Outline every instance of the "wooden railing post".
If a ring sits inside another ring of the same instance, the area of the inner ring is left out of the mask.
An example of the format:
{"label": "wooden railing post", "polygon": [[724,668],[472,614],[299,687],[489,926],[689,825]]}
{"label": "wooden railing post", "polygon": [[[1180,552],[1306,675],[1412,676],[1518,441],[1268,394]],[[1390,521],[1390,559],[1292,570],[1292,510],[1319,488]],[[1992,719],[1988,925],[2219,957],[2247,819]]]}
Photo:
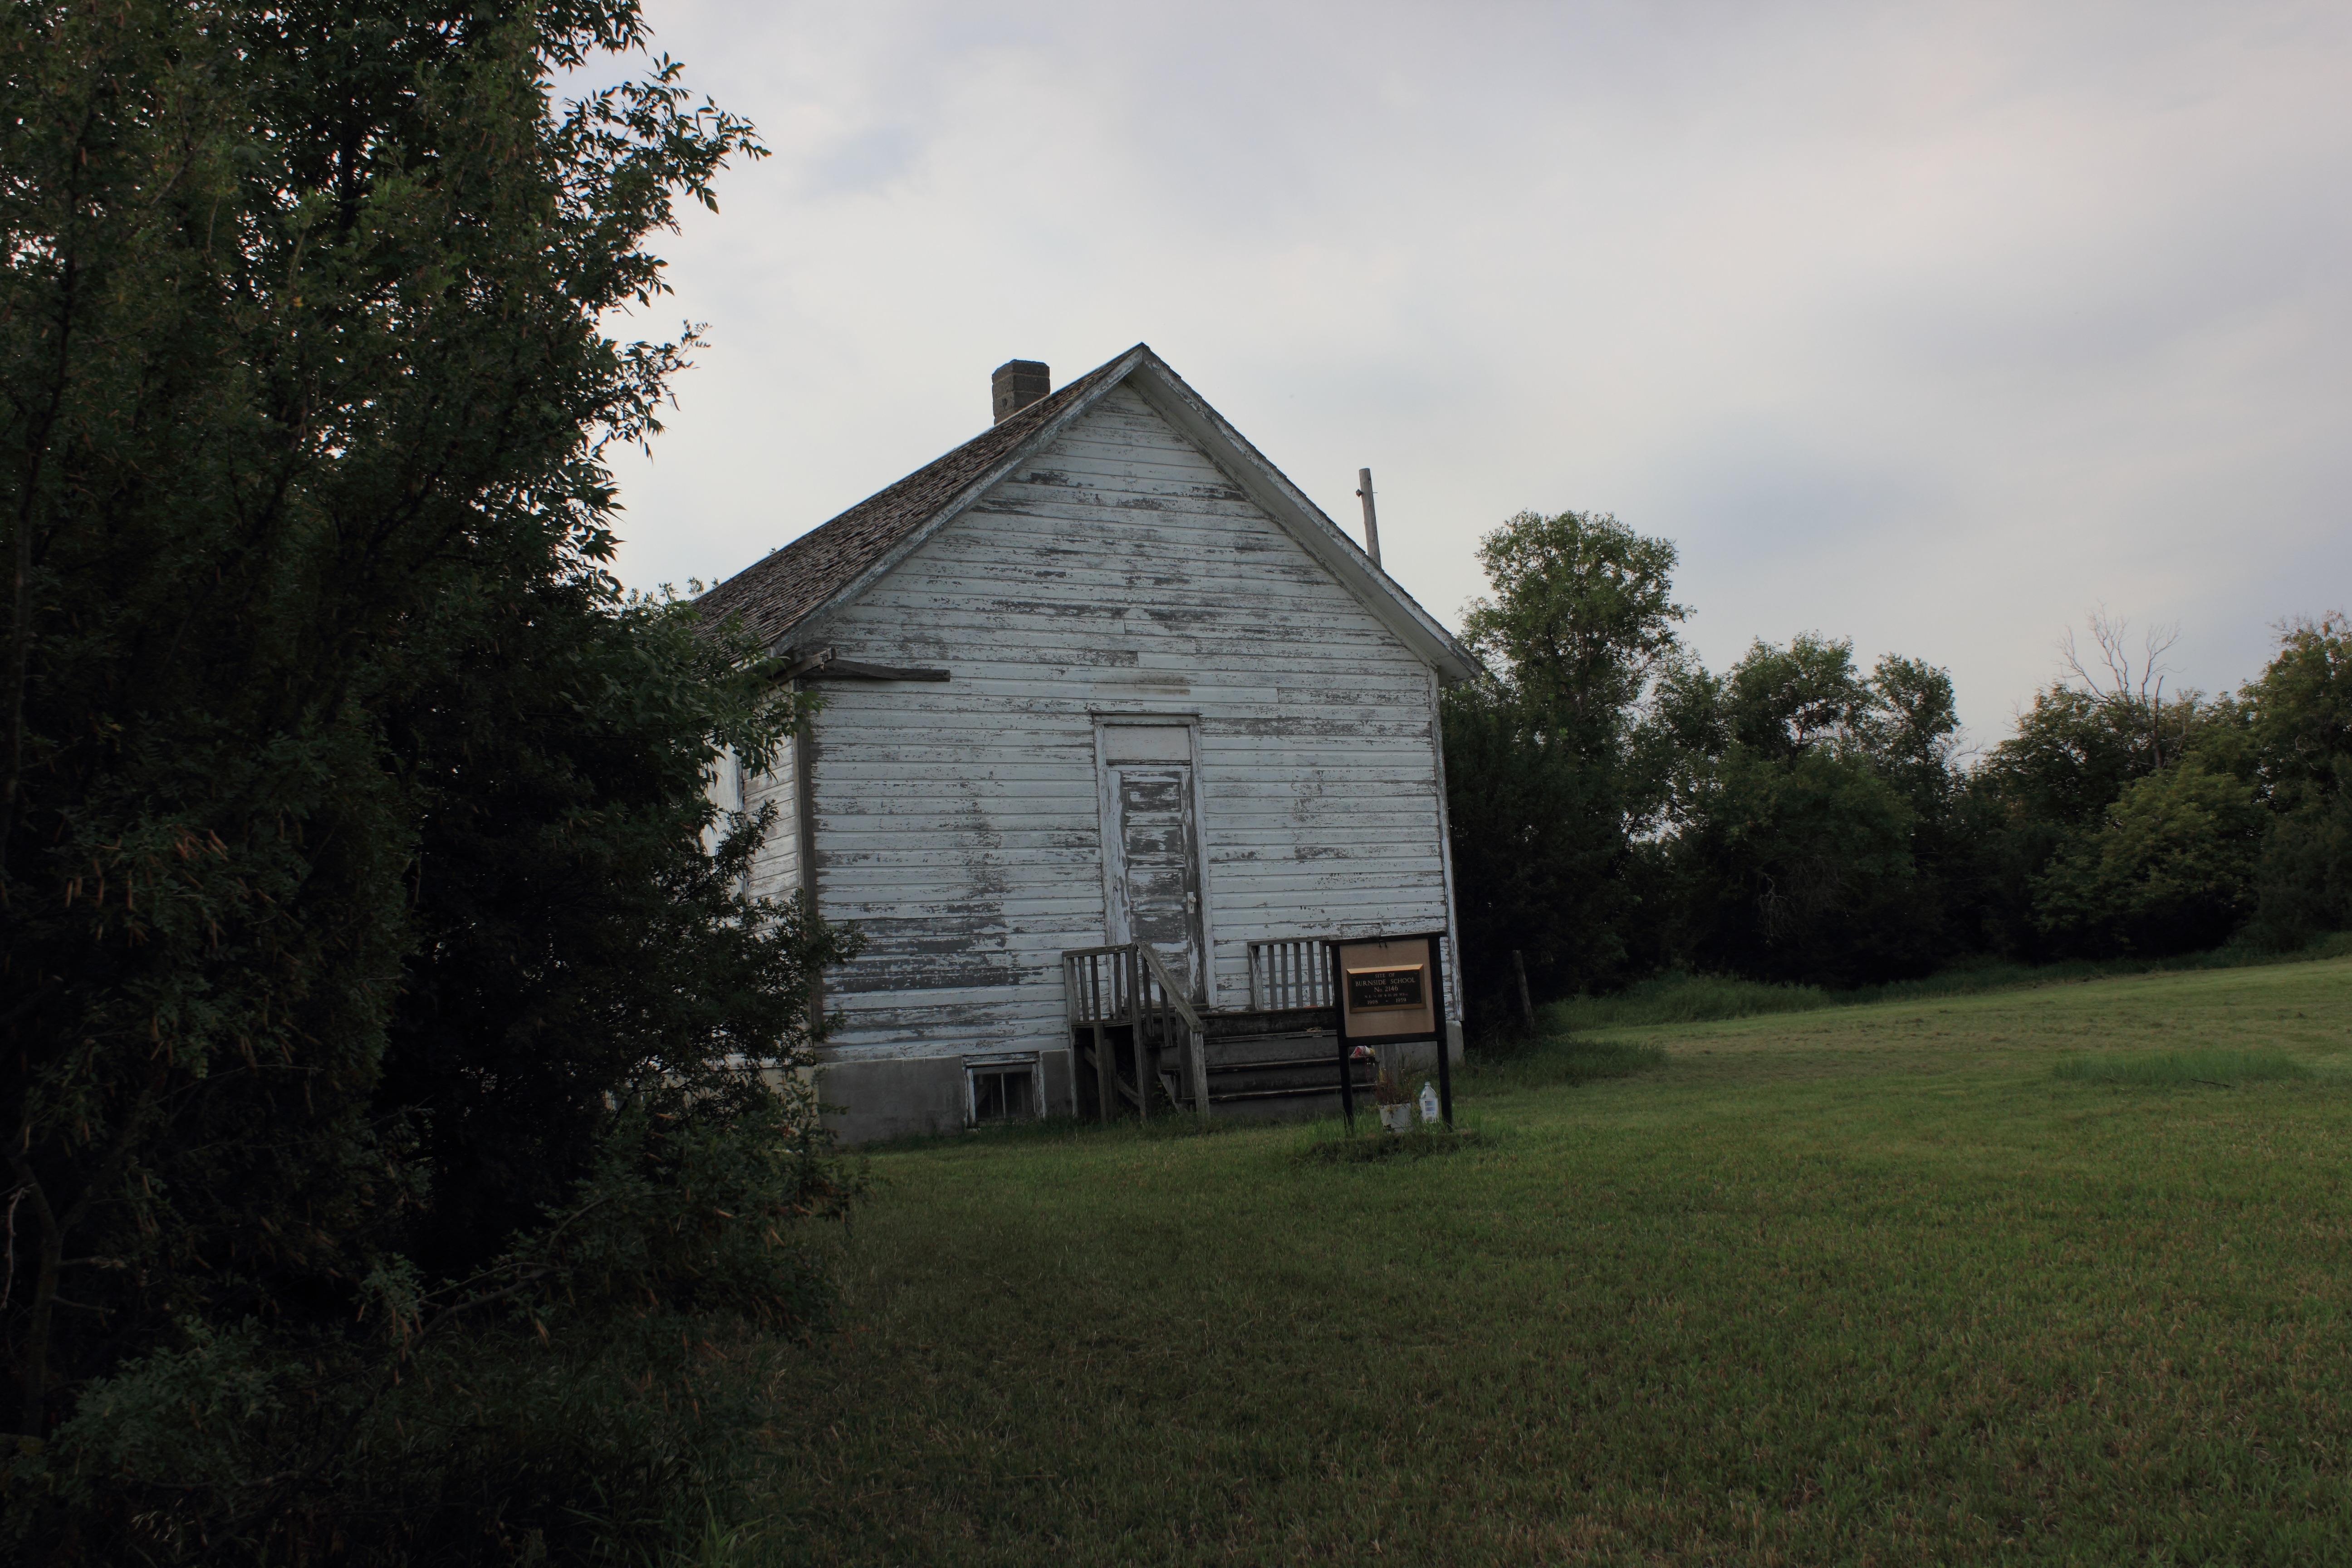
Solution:
{"label": "wooden railing post", "polygon": [[1103,954],[1097,952],[1088,955],[1089,981],[1093,1001],[1093,1048],[1092,1062],[1098,1103],[1098,1121],[1107,1125],[1113,1117],[1117,1093],[1115,1069],[1111,1058],[1109,1026],[1116,1002],[1116,983],[1114,975],[1113,995],[1108,1007],[1103,997]]}
{"label": "wooden railing post", "polygon": [[1186,1039],[1190,1082],[1196,1114],[1204,1124],[1209,1120],[1211,1112],[1206,1073],[1204,1031],[1199,1027],[1188,1027]]}
{"label": "wooden railing post", "polygon": [[1128,954],[1133,983],[1132,989],[1134,1026],[1132,1033],[1132,1052],[1139,1121],[1148,1121],[1150,1104],[1150,1076],[1147,1070],[1147,1035],[1149,1027],[1150,993],[1146,988],[1147,978],[1140,954],[1140,943]]}

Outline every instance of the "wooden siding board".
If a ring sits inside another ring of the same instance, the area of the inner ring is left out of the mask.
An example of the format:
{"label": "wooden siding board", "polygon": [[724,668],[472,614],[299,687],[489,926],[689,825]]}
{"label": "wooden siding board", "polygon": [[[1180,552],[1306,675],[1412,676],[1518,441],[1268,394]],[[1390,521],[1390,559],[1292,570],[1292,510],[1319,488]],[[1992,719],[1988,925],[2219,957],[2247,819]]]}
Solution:
{"label": "wooden siding board", "polygon": [[[1220,652],[1259,653],[1277,649],[1297,659],[1292,679],[1315,679],[1361,671],[1353,657],[1383,652],[1381,639],[1364,631],[1333,632],[1266,602],[1197,607],[1181,614],[1102,604],[1037,605],[1009,595],[991,601],[957,596],[945,587],[936,592],[895,596],[888,607],[906,617],[918,617],[925,631],[902,639],[909,647],[957,647],[961,632],[1021,633],[1021,641],[1005,651],[998,667],[1008,679],[1062,662],[1076,665],[1129,662],[1144,651],[1133,642],[1106,644],[1101,638],[1132,638],[1148,630],[1189,630],[1195,639],[1179,658],[1171,657],[1160,668],[1186,668],[1244,684],[1261,683],[1265,672],[1218,666],[1211,660]],[[1076,584],[1077,590],[1106,595],[1125,595],[1154,591],[1127,584]],[[1381,698],[1402,710],[1411,710],[1384,690]],[[1260,683],[1243,679],[1255,672]]]}
{"label": "wooden siding board", "polygon": [[762,805],[773,805],[774,819],[751,866],[749,890],[755,896],[782,899],[800,888],[799,839],[797,829],[794,742],[787,741],[772,771],[747,779],[744,789],[745,809],[756,812]]}
{"label": "wooden siding board", "polygon": [[[1039,610],[1011,601],[983,613],[949,608],[945,593],[934,602],[913,596],[890,607],[926,626],[928,632],[899,640],[909,653],[957,647],[961,632],[1019,637],[1017,650],[975,672],[1017,681],[1026,675],[1048,673],[1058,666],[1120,665],[1181,672],[1238,685],[1265,685],[1270,670],[1215,662],[1220,655],[1253,658],[1276,653],[1289,661],[1280,674],[1290,683],[1361,681],[1367,678],[1359,659],[1385,652],[1379,639],[1365,634],[1326,634],[1309,621],[1286,626],[1269,606],[1232,605],[1233,625],[1187,627],[1182,617],[1155,616],[1091,605]],[[1193,632],[1184,652],[1149,667],[1137,664],[1145,650],[1132,640],[1145,631],[1172,629]],[[1385,689],[1359,687],[1387,705],[1410,712]],[[1149,591],[1108,584],[1093,592],[1123,595]],[[1107,644],[1105,638],[1130,640]]]}
{"label": "wooden siding board", "polygon": [[[1058,616],[1087,615],[1119,621],[1140,608],[1122,604],[1055,604],[1049,596],[1054,591],[1087,587],[1106,590],[1134,586],[1138,574],[1131,569],[1105,563],[1097,568],[1066,563],[1052,569],[979,567],[971,582],[961,584],[944,573],[926,566],[877,592],[880,601],[903,605],[934,599],[953,609],[1004,604],[1030,607]],[[1310,581],[1302,574],[1269,574],[1255,580],[1199,584],[1199,603],[1214,609],[1258,605],[1270,611],[1286,612],[1291,608],[1281,590]],[[1099,517],[1088,525],[1098,530],[1125,521]],[[1334,635],[1358,636],[1353,629],[1334,629]],[[1189,545],[1204,546],[1209,542],[1187,541]]]}
{"label": "wooden siding board", "polygon": [[[1364,742],[1383,742],[1395,753],[1426,746],[1430,726],[1388,717],[1385,710],[1347,712],[1318,705],[1309,714],[1231,713],[1202,726],[1202,756],[1221,762],[1229,773],[1273,774],[1273,767],[1260,759],[1327,755],[1335,765],[1352,766],[1380,762],[1378,752],[1368,753]],[[993,724],[936,708],[926,714],[937,720],[919,727],[898,721],[870,721],[860,719],[861,744],[852,760],[863,759],[866,749],[902,744],[948,744],[1057,757],[1085,757],[1090,744],[1080,733],[1027,729],[1025,714],[999,709]],[[1141,699],[1158,696],[1212,699],[1225,708],[1276,710],[1276,704],[1251,694],[1264,688],[1233,689],[1197,681],[1173,686],[1160,682],[1090,681],[1078,700],[1116,688]],[[966,700],[989,696],[977,683],[961,683]],[[1395,762],[1395,769],[1422,774],[1406,762]]]}
{"label": "wooden siding board", "polygon": [[[1059,759],[1045,754],[1050,748],[974,747],[961,770],[946,770],[932,762],[940,742],[926,747],[908,736],[862,737],[852,756],[826,758],[828,774],[847,778],[900,779],[909,784],[927,783],[943,788],[957,784],[962,776],[978,773],[982,782],[1056,784],[1070,763],[1084,760],[1076,752]],[[1350,759],[1339,748],[1261,748],[1249,753],[1271,762],[1235,763],[1240,775],[1218,781],[1217,791],[1228,799],[1295,789],[1298,775],[1311,774],[1315,783],[1413,784],[1433,792],[1433,780],[1401,768],[1386,757]],[[833,814],[833,803],[820,799],[820,817]],[[1213,750],[1206,760],[1217,760]]]}

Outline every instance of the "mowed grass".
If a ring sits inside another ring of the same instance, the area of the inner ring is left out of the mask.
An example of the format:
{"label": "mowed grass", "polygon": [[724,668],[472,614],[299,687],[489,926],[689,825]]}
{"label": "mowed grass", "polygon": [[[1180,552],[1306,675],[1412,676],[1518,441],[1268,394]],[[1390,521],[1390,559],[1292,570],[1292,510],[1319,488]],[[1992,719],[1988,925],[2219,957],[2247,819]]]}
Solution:
{"label": "mowed grass", "polygon": [[2053,1069],[2056,1077],[2086,1082],[2150,1086],[2231,1088],[2242,1083],[2313,1077],[2315,1068],[2301,1059],[2280,1050],[2239,1050],[2200,1049],[2134,1055],[2080,1056],[2061,1060]]}
{"label": "mowed grass", "polygon": [[[875,1157],[876,1192],[842,1250],[847,1325],[775,1387],[772,1468],[741,1558],[772,1563],[2323,1563],[2352,1561],[2352,962],[2185,973],[1580,1037],[1463,1077],[1459,1107],[1477,1138],[1442,1159],[1302,1159],[1315,1130],[987,1135]],[[2079,1076],[2063,1063],[2125,1065],[2191,1052],[2291,1063],[2296,1075]]]}

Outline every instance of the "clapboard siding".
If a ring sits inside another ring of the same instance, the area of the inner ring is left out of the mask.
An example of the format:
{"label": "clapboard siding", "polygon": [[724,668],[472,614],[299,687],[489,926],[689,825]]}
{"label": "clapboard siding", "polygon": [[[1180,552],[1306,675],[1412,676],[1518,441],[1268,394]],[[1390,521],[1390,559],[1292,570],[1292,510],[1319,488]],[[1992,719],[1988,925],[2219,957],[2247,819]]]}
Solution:
{"label": "clapboard siding", "polygon": [[782,750],[773,771],[746,780],[741,794],[743,810],[755,813],[764,805],[773,806],[773,820],[750,879],[750,891],[755,896],[782,899],[801,887],[797,799],[795,788],[796,742],[789,742]]}
{"label": "clapboard siding", "polygon": [[[828,977],[827,1000],[845,1019],[831,1047],[839,1059],[921,1057],[1065,1045],[1059,953],[1106,941],[1096,715],[1163,715],[1194,722],[1213,1005],[1245,1003],[1247,941],[1448,925],[1431,668],[1136,393],[1120,386],[820,626],[795,630],[794,642],[870,663],[947,667],[947,683],[826,681],[814,731],[814,877],[824,914],[861,925],[866,952]],[[799,886],[791,781],[781,773],[746,793],[780,801],[780,826],[757,872],[762,885]]]}

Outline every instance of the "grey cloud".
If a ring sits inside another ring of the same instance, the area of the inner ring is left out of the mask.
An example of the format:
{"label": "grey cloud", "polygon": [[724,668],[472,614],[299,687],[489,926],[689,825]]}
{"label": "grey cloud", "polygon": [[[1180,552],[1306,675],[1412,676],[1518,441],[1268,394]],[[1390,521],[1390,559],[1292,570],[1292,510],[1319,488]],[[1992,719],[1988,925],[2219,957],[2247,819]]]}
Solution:
{"label": "grey cloud", "polygon": [[988,368],[1014,354],[1046,358],[1066,376],[1146,338],[1339,518],[1360,463],[1381,473],[1385,545],[1422,599],[1443,613],[1479,591],[1475,536],[1519,507],[1603,509],[1681,542],[1696,638],[1711,659],[1810,627],[1951,664],[1969,721],[1986,732],[2052,671],[2051,640],[2089,604],[2186,625],[2182,678],[2211,689],[2253,671],[2273,617],[2343,605],[2352,557],[2341,498],[2352,488],[2352,214],[2337,195],[2352,144],[2352,22],[2338,7],[1627,5],[745,5],[656,3],[656,25],[698,86],[760,121],[778,156],[722,178],[723,218],[691,216],[669,254],[678,311],[713,326],[653,464],[624,466],[626,575],[642,583],[730,572],[980,428]]}

